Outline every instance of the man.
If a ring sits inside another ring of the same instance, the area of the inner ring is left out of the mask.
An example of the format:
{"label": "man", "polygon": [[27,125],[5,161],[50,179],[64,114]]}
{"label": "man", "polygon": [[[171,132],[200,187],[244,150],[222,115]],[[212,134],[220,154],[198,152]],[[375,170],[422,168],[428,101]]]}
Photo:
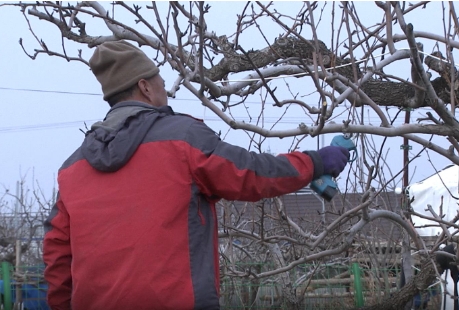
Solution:
{"label": "man", "polygon": [[80,147],[65,161],[58,174],[59,193],[57,202],[45,224],[46,230],[44,244],[45,278],[49,284],[48,302],[52,309],[94,310],[161,309],[218,309],[219,277],[217,227],[215,204],[219,199],[253,201],[285,194],[298,190],[323,174],[337,175],[344,169],[350,153],[341,147],[326,147],[318,151],[296,152],[274,156],[267,154],[257,154],[224,142],[200,120],[174,112],[167,104],[167,95],[158,68],[141,50],[124,41],[104,43],[97,47],[89,63],[92,70],[102,87],[104,99],[112,106],[104,121],[94,124]]}

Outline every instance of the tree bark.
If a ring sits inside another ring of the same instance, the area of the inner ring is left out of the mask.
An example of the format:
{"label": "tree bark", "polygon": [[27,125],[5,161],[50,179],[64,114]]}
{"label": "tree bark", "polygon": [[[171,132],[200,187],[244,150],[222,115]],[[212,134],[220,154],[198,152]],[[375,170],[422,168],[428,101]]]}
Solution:
{"label": "tree bark", "polygon": [[[214,40],[215,45],[225,56],[220,62],[211,68],[206,70],[206,77],[213,81],[224,79],[228,74],[255,70],[254,66],[258,69],[271,65],[275,65],[281,61],[291,64],[296,64],[300,66],[311,65],[313,59],[321,57],[323,63],[326,68],[339,67],[333,70],[354,82],[354,70],[353,66],[338,67],[344,64],[350,64],[351,60],[342,58],[332,53],[322,41],[318,41],[318,51],[313,40],[304,41],[294,37],[278,39],[271,45],[259,50],[249,50],[246,55],[237,52],[237,47],[232,46],[225,37],[220,37],[219,40]],[[376,103],[380,106],[392,106],[418,108],[428,106],[428,100],[409,106],[408,99],[415,96],[415,87],[410,83],[372,78],[361,86],[362,90]],[[434,88],[439,97],[446,103],[450,103],[450,83],[446,80],[448,67],[442,66],[433,57],[427,57],[425,63],[433,70],[439,72],[442,76],[431,81]],[[362,76],[361,68],[356,67],[357,79]],[[456,92],[456,99],[459,98],[459,92]],[[440,57],[437,52],[434,56]]]}
{"label": "tree bark", "polygon": [[[431,259],[424,259],[421,265],[421,271],[416,275],[402,288],[398,291],[392,294],[383,301],[376,305],[366,306],[367,307],[357,308],[360,310],[398,310],[403,309],[405,305],[413,299],[415,295],[427,289],[436,279],[436,274],[434,266]],[[443,272],[440,266],[437,265],[438,271]]]}

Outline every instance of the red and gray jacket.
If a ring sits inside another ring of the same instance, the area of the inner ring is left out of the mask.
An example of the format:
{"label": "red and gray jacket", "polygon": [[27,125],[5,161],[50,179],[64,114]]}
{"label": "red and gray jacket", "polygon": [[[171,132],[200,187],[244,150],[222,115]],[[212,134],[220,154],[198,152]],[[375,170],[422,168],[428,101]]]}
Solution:
{"label": "red and gray jacket", "polygon": [[277,156],[258,154],[224,142],[202,122],[191,117],[174,113],[170,107],[155,108],[140,102],[129,101],[117,104],[109,112],[103,122],[96,123],[88,133],[81,147],[63,164],[58,174],[59,196],[45,224],[44,259],[46,265],[45,278],[49,284],[48,302],[52,309],[94,310],[157,309],[219,309],[219,275],[215,202],[222,198],[230,200],[255,201],[292,192],[305,186],[323,170],[321,162],[316,153],[294,152]]}

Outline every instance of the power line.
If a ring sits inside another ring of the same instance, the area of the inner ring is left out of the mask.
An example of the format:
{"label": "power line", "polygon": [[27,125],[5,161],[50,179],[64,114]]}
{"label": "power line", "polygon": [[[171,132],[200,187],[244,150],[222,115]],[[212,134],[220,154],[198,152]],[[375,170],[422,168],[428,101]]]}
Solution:
{"label": "power line", "polygon": [[[0,87],[0,90],[26,91],[31,92],[56,93],[59,94],[87,95],[94,96],[103,96],[99,93],[73,92],[67,91],[45,90],[35,89],[22,88]],[[295,74],[282,75],[277,77],[265,77],[264,80],[282,79],[290,77],[296,77],[305,75],[309,75],[309,73],[297,73]],[[243,82],[260,81],[262,78],[255,78],[253,79],[230,80],[224,81],[218,81],[215,83],[232,82]],[[429,54],[422,51],[418,51],[418,52],[429,56],[443,62],[448,63],[447,61],[438,57]],[[342,67],[353,65],[354,64],[345,64],[340,66],[336,66],[332,68],[327,68],[326,71]],[[187,99],[171,98],[172,100],[195,101],[200,101],[195,99]],[[371,56],[377,58],[390,54],[390,51],[379,55]],[[354,63],[359,63],[367,61],[370,57],[365,58],[367,59],[362,59]],[[408,48],[401,48],[398,50],[411,50]],[[246,101],[246,103],[254,103],[256,104],[261,102],[250,102]],[[454,63],[455,67],[459,67],[459,65]],[[274,104],[272,103],[266,103],[269,104]]]}
{"label": "power line", "polygon": [[[4,87],[0,87],[0,90],[22,91],[31,92],[53,93],[60,94],[82,95],[97,96],[101,96],[103,95],[99,93],[77,92],[68,91],[46,90],[38,89],[20,88]],[[187,101],[200,102],[200,100],[193,98],[188,99],[184,98],[168,98],[168,100],[177,101]],[[262,102],[260,101],[244,101],[244,103],[255,104],[262,104]],[[264,104],[269,105],[274,105],[274,103],[272,102],[264,102]],[[425,109],[422,107],[418,109]]]}
{"label": "power line", "polygon": [[[55,129],[60,128],[81,126],[86,123],[91,124],[100,120],[81,120],[79,121],[74,121],[55,123],[36,124],[30,125],[24,125],[4,127],[0,127],[0,133],[8,133],[34,130]],[[50,90],[23,88],[0,87],[0,90],[22,91],[33,92],[50,93],[63,94],[78,95],[101,96],[103,94],[95,93]],[[265,116],[262,118],[264,124],[298,124],[305,121],[305,117],[299,117],[285,116],[280,119],[274,116]],[[258,116],[254,117],[244,116],[236,116],[237,120],[253,123],[251,120],[257,120]],[[207,116],[204,120],[208,122],[222,121],[218,116]],[[183,101],[193,101],[197,102],[200,100],[194,99],[189,99],[171,98],[172,100]],[[373,118],[376,122],[379,118],[376,116],[371,116],[367,119],[370,123]],[[345,118],[334,119],[335,123],[345,119]],[[261,102],[245,102],[252,104],[261,104]],[[404,122],[402,120],[399,125],[400,125]],[[268,105],[273,103],[264,103]]]}
{"label": "power line", "polygon": [[85,123],[93,123],[97,121],[98,120],[86,120],[84,121],[75,121],[56,123],[39,124],[29,125],[12,126],[8,127],[0,127],[0,133],[8,133],[24,131],[40,130],[47,129],[52,129],[69,127],[73,127],[80,126]]}
{"label": "power line", "polygon": [[[98,96],[102,97],[104,95],[100,93],[78,92],[68,91],[48,90],[36,89],[22,88],[4,87],[0,87],[0,90],[21,91],[30,92],[51,93],[62,94],[79,95],[94,96]],[[198,99],[192,98],[189,99],[185,98],[168,98],[168,100],[179,101],[189,101],[200,102]],[[256,104],[261,104],[261,102],[254,101],[250,102],[249,101],[245,101],[245,103]],[[266,103],[265,101],[265,104],[275,104],[273,103]]]}
{"label": "power line", "polygon": [[[78,121],[74,121],[55,123],[38,124],[30,125],[24,125],[4,127],[0,127],[0,133],[8,133],[34,130],[53,129],[69,127],[73,127],[82,126],[82,124],[92,124],[101,120],[82,120]],[[288,124],[300,124],[303,120],[299,118],[292,117],[287,120],[279,120],[275,117],[264,117],[264,123],[271,124],[277,123]],[[223,121],[219,117],[215,116],[209,116],[205,118],[206,123],[207,122]],[[238,118],[242,121],[248,122],[251,120],[247,117]]]}
{"label": "power line", "polygon": [[0,90],[4,90],[23,91],[32,92],[51,93],[65,94],[80,95],[85,95],[98,96],[102,96],[102,94],[96,93],[75,92],[66,91],[46,90],[36,89],[20,88],[0,87]]}
{"label": "power line", "polygon": [[[86,126],[90,127],[90,125],[101,120],[99,119],[95,120],[84,120],[64,122],[54,123],[37,124],[27,125],[12,126],[6,127],[0,127],[0,133],[8,133],[29,131],[36,130],[56,129],[60,128],[77,127],[81,127]],[[265,116],[262,121],[257,123],[270,124],[299,124],[305,121],[304,117],[288,117],[284,116],[283,118],[279,119],[279,117],[273,116]],[[217,116],[206,116],[204,119],[205,122],[224,122]],[[246,116],[245,117],[237,116],[237,121],[243,121],[247,123],[254,123],[253,119],[254,120],[259,117],[254,117],[250,118]],[[397,122],[393,125],[400,125],[404,123],[402,119],[400,122]],[[370,118],[370,123],[372,119],[380,119],[376,116]],[[334,121],[339,122],[345,119],[341,118]]]}

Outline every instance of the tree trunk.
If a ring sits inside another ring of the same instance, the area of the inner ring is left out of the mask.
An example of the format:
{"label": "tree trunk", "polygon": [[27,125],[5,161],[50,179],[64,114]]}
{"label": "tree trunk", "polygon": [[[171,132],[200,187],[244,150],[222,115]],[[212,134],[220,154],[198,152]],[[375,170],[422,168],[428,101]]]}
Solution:
{"label": "tree trunk", "polygon": [[[290,309],[299,310],[299,305],[295,290],[293,289],[289,273],[288,272],[284,272],[280,274],[282,290],[282,306],[286,307],[286,309]],[[273,261],[275,262],[276,268],[280,268],[286,265],[280,249],[277,244],[274,244],[269,247],[274,257]]]}
{"label": "tree trunk", "polygon": [[[414,296],[426,289],[435,281],[436,277],[435,269],[431,259],[424,259],[421,265],[421,270],[418,274],[413,277],[411,281],[407,282],[403,288],[392,294],[382,302],[376,305],[369,306],[357,309],[361,310],[398,310],[403,309],[406,304],[414,298]],[[443,271],[437,264],[438,271],[441,272]]]}

